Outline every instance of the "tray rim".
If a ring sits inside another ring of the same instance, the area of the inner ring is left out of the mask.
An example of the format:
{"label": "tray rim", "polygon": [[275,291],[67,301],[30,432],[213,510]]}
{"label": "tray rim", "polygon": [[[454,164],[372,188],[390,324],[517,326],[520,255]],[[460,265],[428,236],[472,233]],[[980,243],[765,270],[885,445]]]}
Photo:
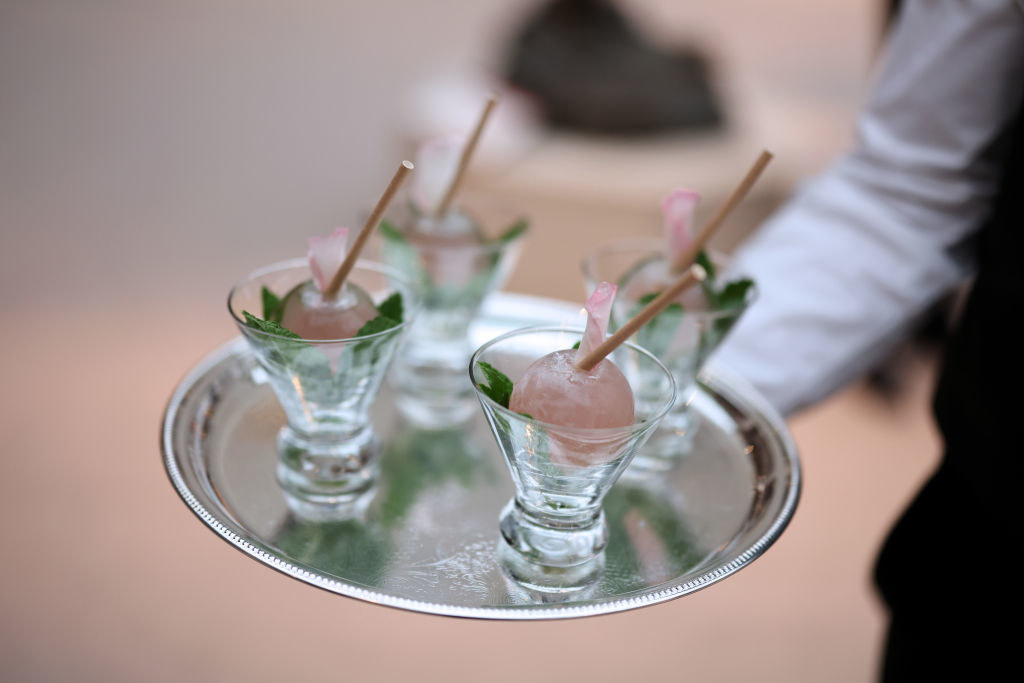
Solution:
{"label": "tray rim", "polygon": [[[234,522],[230,514],[215,515],[195,496],[179,466],[173,445],[174,426],[186,396],[209,371],[232,356],[246,353],[244,338],[238,336],[212,350],[187,372],[175,388],[165,408],[160,428],[161,452],[165,472],[178,495],[190,510],[223,540],[242,553],[290,577],[331,593],[401,610],[453,617],[513,621],[575,618],[621,612],[672,600],[708,587],[739,571],[759,557],[780,537],[795,513],[802,487],[802,472],[797,450],[783,418],[748,382],[726,367],[716,364],[713,370],[702,372],[697,382],[737,408],[753,410],[772,428],[775,437],[781,442],[788,467],[789,481],[778,512],[765,531],[732,560],[684,582],[672,584],[660,590],[576,604],[540,604],[499,607],[468,607],[403,598],[339,580],[301,563],[287,561],[270,552],[241,525]],[[570,314],[578,310],[575,305],[560,300],[517,294],[495,293],[485,305],[485,309],[512,306]],[[489,310],[499,317],[506,313]]]}

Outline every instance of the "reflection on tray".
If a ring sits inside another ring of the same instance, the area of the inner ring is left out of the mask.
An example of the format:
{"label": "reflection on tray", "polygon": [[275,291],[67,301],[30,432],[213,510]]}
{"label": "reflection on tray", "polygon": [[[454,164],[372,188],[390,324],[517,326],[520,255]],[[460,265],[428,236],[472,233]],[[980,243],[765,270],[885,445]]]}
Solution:
{"label": "reflection on tray", "polygon": [[438,486],[449,479],[456,481],[466,488],[472,487],[478,477],[492,484],[498,475],[488,454],[471,436],[460,430],[427,430],[406,426],[389,443],[381,459],[381,480],[380,523],[385,526],[391,526],[401,521],[416,501],[422,490]]}
{"label": "reflection on tray", "polygon": [[657,585],[691,572],[704,560],[706,553],[698,548],[696,540],[672,491],[661,482],[640,483],[623,479],[611,490],[603,505],[609,525],[610,538],[606,551],[609,568],[616,570],[608,572],[605,580],[610,583],[609,592],[624,593]]}
{"label": "reflection on tray", "polygon": [[425,492],[452,481],[468,489],[479,483],[493,484],[498,474],[486,452],[471,436],[460,430],[425,430],[404,423],[385,446],[380,460],[381,474],[379,483],[349,509],[349,518],[333,521],[307,520],[290,513],[271,541],[277,548],[295,561],[368,586],[381,585],[395,556],[392,535],[401,531],[403,521]]}

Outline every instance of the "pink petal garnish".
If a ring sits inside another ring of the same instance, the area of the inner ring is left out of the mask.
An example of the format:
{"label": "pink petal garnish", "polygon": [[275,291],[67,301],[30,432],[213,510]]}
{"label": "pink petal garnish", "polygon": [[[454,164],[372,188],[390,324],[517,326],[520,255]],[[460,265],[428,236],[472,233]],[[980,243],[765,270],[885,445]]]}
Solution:
{"label": "pink petal garnish", "polygon": [[612,306],[618,286],[607,282],[601,282],[585,303],[585,308],[588,314],[588,318],[582,341],[573,362],[579,362],[588,353],[603,342],[608,328]]}
{"label": "pink petal garnish", "polygon": [[674,261],[680,256],[693,244],[695,237],[693,233],[693,221],[695,210],[700,198],[699,193],[684,189],[676,189],[663,200],[662,205],[670,261]]}
{"label": "pink petal garnish", "polygon": [[309,265],[314,277],[315,284],[321,292],[325,290],[344,260],[347,250],[347,241],[349,229],[345,227],[337,227],[333,232],[326,236],[316,236],[308,238],[308,255]]}
{"label": "pink petal garnish", "polygon": [[415,160],[416,171],[411,180],[410,196],[415,206],[421,213],[432,214],[440,203],[456,172],[464,143],[458,137],[432,139],[421,145],[417,152]]}

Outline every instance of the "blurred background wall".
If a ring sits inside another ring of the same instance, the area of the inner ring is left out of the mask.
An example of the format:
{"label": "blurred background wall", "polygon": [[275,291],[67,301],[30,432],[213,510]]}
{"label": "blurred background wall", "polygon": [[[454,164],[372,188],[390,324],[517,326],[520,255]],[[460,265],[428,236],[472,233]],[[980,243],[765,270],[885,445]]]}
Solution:
{"label": "blurred background wall", "polygon": [[[303,250],[305,236],[356,221],[376,197],[412,139],[433,131],[464,130],[480,108],[478,94],[499,75],[516,29],[538,2],[531,0],[439,0],[432,2],[274,2],[218,0],[138,3],[113,0],[28,2],[5,0],[0,28],[4,286],[33,281],[33,295],[59,297],[73,282],[124,296],[144,283],[158,288],[214,286],[215,292],[253,265]],[[781,194],[797,177],[820,166],[847,138],[850,116],[864,89],[880,23],[877,1],[735,0],[713,3],[630,0],[619,5],[654,44],[692,44],[706,55],[728,119],[723,129],[707,135],[674,134],[588,142],[552,137],[517,109],[487,133],[477,172],[512,176],[500,191],[536,200],[539,186],[581,212],[560,220],[587,219],[586,202],[609,202],[607,188],[622,208],[644,205],[657,231],[657,202],[670,187],[689,184],[713,198],[724,183],[734,182],[762,145],[773,149],[779,157],[764,185]],[[77,255],[41,278],[32,255],[50,260],[66,250]],[[562,225],[540,224],[546,234],[562,232]]]}
{"label": "blurred background wall", "polygon": [[[227,548],[185,510],[162,475],[156,438],[161,411],[176,382],[202,355],[234,334],[223,307],[228,286],[257,265],[304,252],[306,237],[342,224],[357,225],[401,159],[426,135],[467,129],[487,88],[498,87],[513,35],[539,3],[533,0],[334,1],[188,0],[0,0],[0,307],[7,329],[1,355],[4,471],[0,486],[0,529],[7,559],[0,570],[0,676],[8,680],[204,680],[469,678],[518,681],[525,671],[507,666],[511,656],[534,662],[532,671],[616,681],[632,675],[703,680],[857,681],[871,678],[883,622],[867,581],[873,549],[930,461],[933,439],[923,402],[929,380],[926,366],[896,407],[856,388],[793,422],[809,481],[794,525],[764,559],[721,585],[667,605],[618,616],[557,624],[482,624],[399,613],[324,594],[277,575]],[[660,198],[678,184],[702,190],[709,212],[764,146],[777,158],[718,246],[729,248],[849,139],[851,120],[870,80],[885,8],[876,0],[722,0],[715,2],[624,0],[617,5],[650,43],[666,50],[685,45],[704,54],[725,115],[721,128],[623,137],[549,129],[530,100],[510,91],[472,169],[467,191],[488,193],[520,208],[535,220],[530,241],[509,290],[575,300],[583,294],[576,267],[588,244],[628,233],[658,233]]]}

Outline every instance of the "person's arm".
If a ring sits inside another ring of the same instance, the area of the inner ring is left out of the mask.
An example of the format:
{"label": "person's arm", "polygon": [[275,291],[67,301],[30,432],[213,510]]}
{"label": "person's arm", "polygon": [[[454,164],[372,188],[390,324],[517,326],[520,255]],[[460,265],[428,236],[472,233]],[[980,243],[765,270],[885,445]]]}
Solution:
{"label": "person's arm", "polygon": [[906,2],[891,34],[880,79],[860,119],[854,148],[801,191],[737,253],[736,269],[753,275],[762,293],[714,358],[744,375],[785,415],[820,399],[872,368],[922,311],[971,272],[969,239],[985,218],[998,187],[1000,172],[1000,141],[1024,96],[1024,8],[1008,0],[926,0]]}

